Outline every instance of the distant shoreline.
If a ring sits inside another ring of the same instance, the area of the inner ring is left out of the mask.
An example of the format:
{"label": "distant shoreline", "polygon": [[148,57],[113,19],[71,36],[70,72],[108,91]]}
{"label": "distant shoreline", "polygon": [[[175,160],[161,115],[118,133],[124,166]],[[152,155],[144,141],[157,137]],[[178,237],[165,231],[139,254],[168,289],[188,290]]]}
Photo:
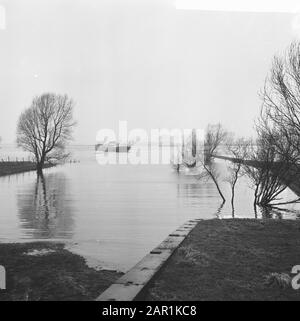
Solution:
{"label": "distant shoreline", "polygon": [[[35,171],[36,169],[36,164],[33,162],[26,161],[14,162],[6,161],[8,162],[0,162],[0,177],[10,175],[27,172],[30,171]],[[56,166],[55,164],[46,164],[45,163],[44,168],[48,168]]]}

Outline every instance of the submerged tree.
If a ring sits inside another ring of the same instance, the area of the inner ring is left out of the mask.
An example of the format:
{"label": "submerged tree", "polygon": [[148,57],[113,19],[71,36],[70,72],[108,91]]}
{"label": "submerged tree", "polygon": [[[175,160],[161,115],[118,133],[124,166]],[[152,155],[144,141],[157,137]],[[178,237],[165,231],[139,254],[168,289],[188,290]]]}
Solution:
{"label": "submerged tree", "polygon": [[223,202],[223,203],[227,202],[219,184],[220,173],[215,165],[211,160],[215,152],[220,148],[222,144],[225,144],[228,137],[228,132],[219,124],[216,125],[208,125],[205,136],[204,145],[204,149],[203,154],[198,159],[202,166],[205,171],[197,178],[209,177],[214,183]]}
{"label": "submerged tree", "polygon": [[206,165],[204,161],[203,164],[202,164],[206,174],[209,178],[211,178],[215,185],[219,194],[222,199],[223,203],[227,202],[226,201],[225,197],[222,191],[219,183],[220,173],[214,163],[207,164]]}
{"label": "submerged tree", "polygon": [[263,102],[260,120],[258,125],[260,130],[267,134],[273,146],[278,154],[287,161],[294,164],[299,165],[300,161],[300,43],[293,43],[284,56],[278,56],[274,58],[273,64],[269,75],[266,80],[262,95]]}
{"label": "submerged tree", "polygon": [[296,172],[291,172],[291,168],[286,158],[276,152],[276,149],[272,143],[273,139],[272,137],[270,138],[268,134],[260,132],[259,137],[256,142],[252,144],[250,153],[251,161],[250,163],[245,164],[245,171],[252,182],[255,190],[254,197],[254,204],[262,206],[275,206],[298,202],[299,198],[289,201],[282,201],[280,195],[293,181],[299,174]]}
{"label": "submerged tree", "polygon": [[232,139],[228,140],[226,144],[226,150],[229,155],[234,159],[228,166],[229,174],[226,179],[229,183],[231,187],[231,202],[233,214],[234,214],[234,208],[235,188],[236,184],[239,178],[244,175],[243,166],[244,162],[247,158],[249,150],[250,141],[243,138],[236,139]]}
{"label": "submerged tree", "polygon": [[72,130],[75,124],[73,117],[73,110],[74,102],[66,95],[59,95],[49,93],[35,97],[30,107],[28,108],[20,115],[17,127],[17,142],[18,146],[33,154],[36,162],[38,172],[41,172],[44,166],[45,162],[60,161],[67,157],[65,151],[65,147],[68,141],[72,140]]}
{"label": "submerged tree", "polygon": [[275,56],[269,77],[268,76],[261,96],[263,101],[261,114],[256,125],[258,135],[257,144],[252,150],[251,158],[255,163],[255,167],[247,166],[247,172],[255,187],[255,204],[266,206],[282,205],[289,203],[298,202],[299,198],[286,202],[281,201],[280,194],[292,183],[298,180],[300,176],[298,168],[300,163],[300,43],[293,43],[283,57]]}
{"label": "submerged tree", "polygon": [[223,144],[225,144],[228,137],[228,132],[224,129],[220,123],[215,125],[209,124],[207,127],[205,135],[204,146],[204,159],[206,163],[209,163],[211,159]]}

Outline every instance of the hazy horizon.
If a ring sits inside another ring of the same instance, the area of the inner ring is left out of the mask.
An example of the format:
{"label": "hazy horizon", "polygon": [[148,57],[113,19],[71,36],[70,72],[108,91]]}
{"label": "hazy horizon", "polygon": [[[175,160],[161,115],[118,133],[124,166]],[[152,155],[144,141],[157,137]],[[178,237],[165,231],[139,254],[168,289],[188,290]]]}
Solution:
{"label": "hazy horizon", "polygon": [[33,97],[45,92],[66,93],[76,101],[74,117],[79,122],[74,133],[74,144],[95,144],[98,129],[104,128],[117,129],[119,120],[127,120],[129,128],[205,128],[208,123],[220,122],[229,130],[243,136],[253,136],[253,120],[259,114],[260,102],[258,94],[263,85],[274,55],[283,52],[290,43],[298,37],[294,23],[295,15],[286,13],[241,13],[176,10],[172,0],[135,1],[49,0],[40,1],[0,0],[0,6],[5,7],[5,27],[0,29],[0,84],[0,108],[2,115],[0,122],[0,135],[4,144],[14,143],[18,117],[22,110],[29,106]]}

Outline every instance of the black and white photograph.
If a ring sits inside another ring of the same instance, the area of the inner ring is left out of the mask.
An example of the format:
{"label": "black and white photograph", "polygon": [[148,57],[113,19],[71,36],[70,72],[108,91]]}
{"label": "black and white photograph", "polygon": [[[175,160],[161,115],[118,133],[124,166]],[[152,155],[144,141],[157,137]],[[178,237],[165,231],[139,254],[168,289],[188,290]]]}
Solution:
{"label": "black and white photograph", "polygon": [[96,316],[128,319],[164,317],[199,318],[202,301],[300,301],[300,1],[200,0],[0,0],[0,301],[91,301],[98,308]]}

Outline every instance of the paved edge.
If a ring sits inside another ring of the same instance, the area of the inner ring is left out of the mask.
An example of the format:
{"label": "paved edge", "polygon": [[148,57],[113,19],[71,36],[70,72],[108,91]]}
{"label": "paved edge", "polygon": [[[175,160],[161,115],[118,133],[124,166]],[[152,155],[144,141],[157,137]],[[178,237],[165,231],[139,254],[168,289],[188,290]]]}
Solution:
{"label": "paved edge", "polygon": [[148,254],[138,263],[101,294],[95,301],[131,301],[135,299],[148,284],[167,261],[178,247],[201,220],[202,219],[194,219],[186,222],[172,233],[168,235],[168,237]]}

